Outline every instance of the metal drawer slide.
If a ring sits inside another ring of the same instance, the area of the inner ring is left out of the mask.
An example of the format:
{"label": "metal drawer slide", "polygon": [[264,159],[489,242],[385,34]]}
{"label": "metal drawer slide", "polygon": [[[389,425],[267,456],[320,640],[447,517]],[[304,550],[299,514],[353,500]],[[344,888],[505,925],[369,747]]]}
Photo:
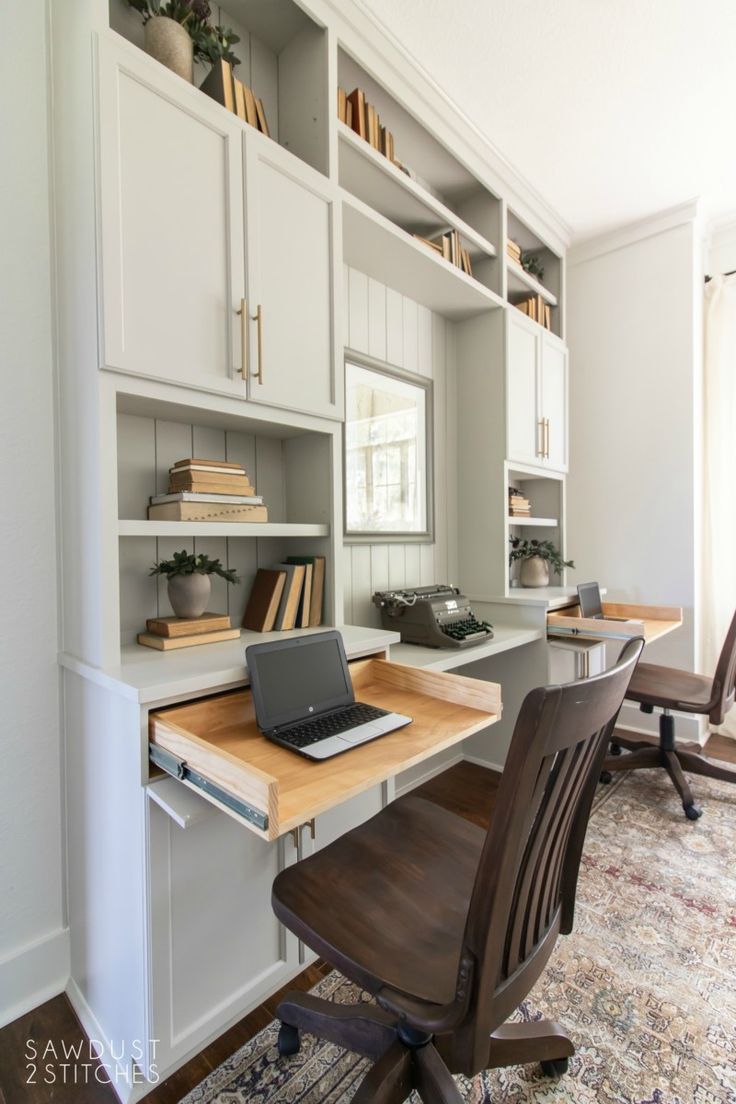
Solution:
{"label": "metal drawer slide", "polygon": [[149,742],[149,753],[151,761],[174,778],[187,782],[209,796],[258,828],[264,831],[268,829],[269,819],[267,814],[249,805],[241,799],[226,791],[189,767],[187,763],[160,746]]}

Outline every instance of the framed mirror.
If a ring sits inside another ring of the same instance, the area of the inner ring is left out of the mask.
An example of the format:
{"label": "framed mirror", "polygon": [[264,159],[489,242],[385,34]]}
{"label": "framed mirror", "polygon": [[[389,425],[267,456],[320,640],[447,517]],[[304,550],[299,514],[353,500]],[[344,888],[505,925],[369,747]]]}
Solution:
{"label": "framed mirror", "polygon": [[345,536],[356,539],[417,540],[432,539],[432,381],[423,377],[351,355],[346,360],[346,417],[344,438]]}

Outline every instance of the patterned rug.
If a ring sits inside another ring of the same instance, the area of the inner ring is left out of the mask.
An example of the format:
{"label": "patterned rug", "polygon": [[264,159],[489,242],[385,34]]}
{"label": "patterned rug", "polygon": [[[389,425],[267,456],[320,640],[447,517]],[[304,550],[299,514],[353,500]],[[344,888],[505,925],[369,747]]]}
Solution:
{"label": "patterned rug", "polygon": [[[728,785],[697,778],[697,792],[706,814],[697,822],[687,821],[664,773],[638,771],[602,793],[590,824],[581,872],[574,934],[560,939],[546,971],[516,1015],[522,1020],[550,1016],[563,1024],[578,1048],[567,1075],[556,1083],[543,1077],[537,1067],[517,1067],[483,1073],[470,1082],[459,1077],[458,1086],[469,1104],[527,1104],[736,1104],[736,791]],[[305,1034],[299,1055],[280,1060],[275,1047],[278,1026],[274,1023],[259,1033],[182,1100],[181,1104],[348,1104],[370,1063]],[[314,992],[345,1004],[368,997],[334,972],[322,980]]]}

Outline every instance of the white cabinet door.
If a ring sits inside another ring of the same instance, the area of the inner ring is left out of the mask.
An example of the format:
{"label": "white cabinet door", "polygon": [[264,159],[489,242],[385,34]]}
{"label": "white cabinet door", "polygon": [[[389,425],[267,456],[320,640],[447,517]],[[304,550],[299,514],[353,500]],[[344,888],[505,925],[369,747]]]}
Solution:
{"label": "white cabinet door", "polygon": [[250,355],[248,397],[253,401],[329,417],[342,417],[342,388],[338,385],[334,300],[336,221],[336,199],[327,180],[254,130],[245,133],[247,256],[249,296]]}
{"label": "white cabinet door", "polygon": [[102,297],[101,364],[106,367],[244,397],[238,308],[245,295],[241,126],[194,89],[172,87],[171,74],[135,51],[101,42],[99,154]]}
{"label": "white cabinet door", "polygon": [[513,316],[516,312],[509,309],[507,320],[506,390],[507,412],[507,459],[534,464],[539,462],[540,429],[538,423],[538,384],[539,338],[533,325],[516,320]]}
{"label": "white cabinet door", "polygon": [[567,471],[568,462],[567,449],[568,428],[567,419],[567,353],[565,348],[556,338],[545,335],[541,343],[541,376],[540,385],[541,415],[546,421],[546,451],[545,466],[561,472]]}

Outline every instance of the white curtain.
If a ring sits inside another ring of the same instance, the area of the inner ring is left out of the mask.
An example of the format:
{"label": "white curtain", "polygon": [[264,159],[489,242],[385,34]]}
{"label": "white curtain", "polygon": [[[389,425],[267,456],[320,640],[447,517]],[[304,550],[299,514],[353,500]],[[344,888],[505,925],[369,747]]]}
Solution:
{"label": "white curtain", "polygon": [[[714,277],[705,287],[704,444],[704,531],[703,554],[704,583],[703,633],[704,671],[711,674],[714,670],[727,629],[736,607],[736,275]],[[717,731],[736,739],[736,706]]]}

